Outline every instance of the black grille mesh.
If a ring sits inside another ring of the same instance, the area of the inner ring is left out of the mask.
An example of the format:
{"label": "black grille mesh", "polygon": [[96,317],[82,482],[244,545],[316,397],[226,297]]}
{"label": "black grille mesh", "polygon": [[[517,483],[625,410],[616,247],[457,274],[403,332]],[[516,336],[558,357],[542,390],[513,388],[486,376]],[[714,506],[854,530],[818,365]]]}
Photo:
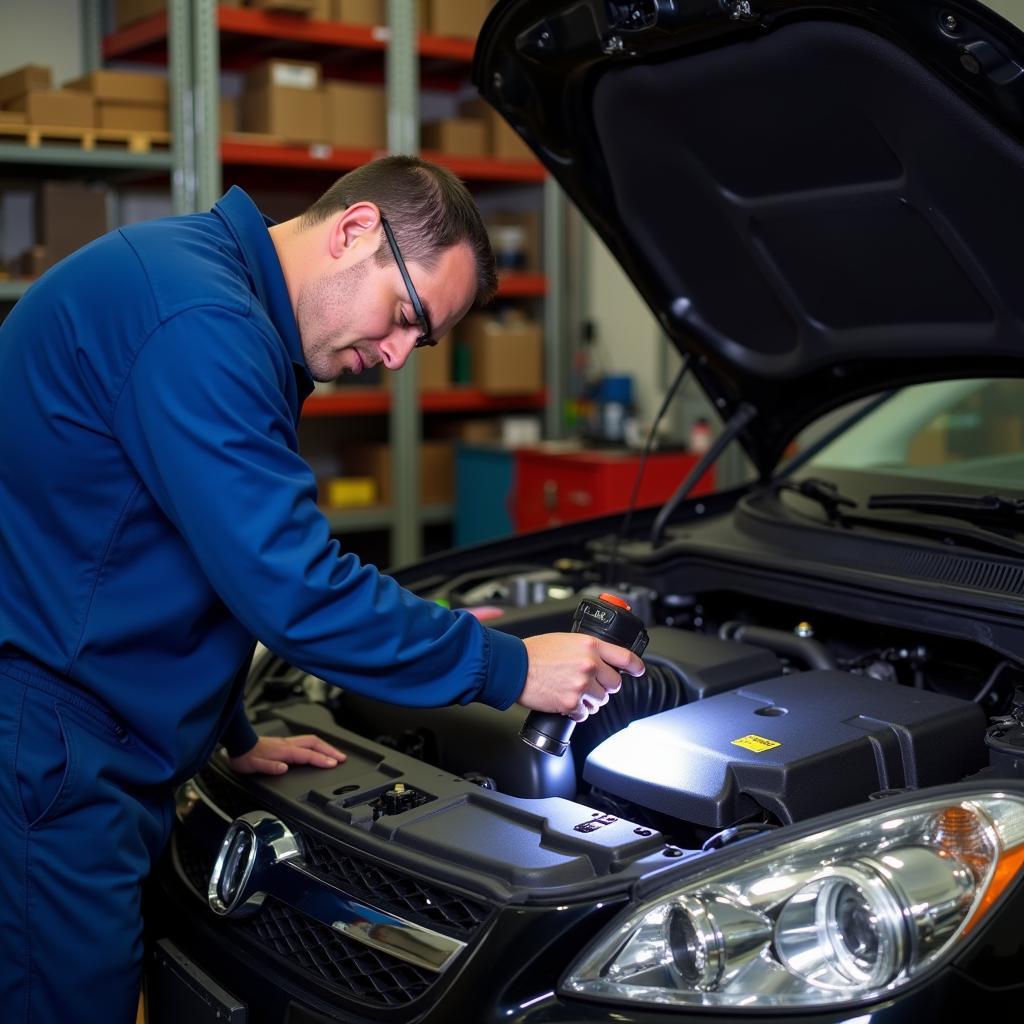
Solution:
{"label": "black grille mesh", "polygon": [[259,913],[234,925],[238,930],[247,932],[280,957],[333,986],[343,989],[364,1001],[393,1006],[402,1005],[420,996],[436,977],[421,969],[346,938],[334,930],[269,897]]}
{"label": "black grille mesh", "polygon": [[[347,938],[341,933],[268,896],[256,916],[235,920],[221,919],[218,926],[235,943],[242,942],[278,957],[307,980],[313,980],[366,1002],[387,1006],[402,1005],[420,996],[437,976]],[[180,872],[205,903],[209,873],[214,859],[189,833],[179,828],[174,840],[174,854]]]}
{"label": "black grille mesh", "polygon": [[489,910],[486,906],[451,891],[428,885],[411,876],[403,875],[359,858],[347,855],[311,834],[304,833],[302,839],[305,864],[311,872],[333,883],[354,896],[361,896],[379,909],[385,909],[401,917],[429,923],[465,937],[471,934],[487,917]]}
{"label": "black grille mesh", "polygon": [[[353,896],[379,909],[416,922],[440,929],[465,940],[487,919],[491,909],[482,903],[363,858],[349,854],[311,832],[305,832],[289,823],[301,841],[306,867],[313,873]],[[200,786],[222,811],[232,817],[257,809],[246,791],[212,769],[207,769],[196,779]]]}

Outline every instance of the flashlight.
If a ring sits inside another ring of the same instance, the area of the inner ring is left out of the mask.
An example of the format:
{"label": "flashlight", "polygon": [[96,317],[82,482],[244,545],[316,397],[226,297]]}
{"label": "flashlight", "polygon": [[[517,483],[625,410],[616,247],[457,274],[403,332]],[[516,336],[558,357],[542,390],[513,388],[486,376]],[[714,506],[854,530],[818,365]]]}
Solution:
{"label": "flashlight", "polygon": [[[624,647],[641,657],[648,643],[648,635],[641,619],[632,613],[629,604],[614,594],[602,593],[597,599],[586,597],[581,599],[574,613],[570,631],[585,633],[615,645]],[[566,715],[531,711],[521,728],[520,739],[544,753],[562,756],[568,747],[576,723]]]}

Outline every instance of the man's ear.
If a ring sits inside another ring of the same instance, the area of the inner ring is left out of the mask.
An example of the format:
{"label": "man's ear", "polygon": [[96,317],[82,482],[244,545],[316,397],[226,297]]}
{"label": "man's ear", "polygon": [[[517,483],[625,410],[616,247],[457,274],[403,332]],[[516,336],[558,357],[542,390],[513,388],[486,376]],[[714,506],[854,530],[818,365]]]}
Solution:
{"label": "man's ear", "polygon": [[372,251],[376,250],[378,242],[377,235],[380,229],[381,216],[379,209],[373,202],[361,201],[351,205],[337,215],[333,223],[329,239],[331,257],[341,258],[349,254],[353,247],[357,250],[368,243],[372,245]]}

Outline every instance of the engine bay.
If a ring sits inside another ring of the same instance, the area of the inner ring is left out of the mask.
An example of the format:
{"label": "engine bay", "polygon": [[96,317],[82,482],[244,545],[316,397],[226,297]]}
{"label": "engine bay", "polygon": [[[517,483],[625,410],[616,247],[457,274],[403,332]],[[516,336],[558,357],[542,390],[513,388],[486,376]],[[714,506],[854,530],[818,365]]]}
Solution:
{"label": "engine bay", "polygon": [[[983,644],[899,626],[855,621],[820,607],[816,610],[725,590],[669,596],[644,582],[611,587],[644,620],[650,637],[644,677],[628,680],[606,707],[576,728],[570,748],[562,758],[537,751],[518,736],[526,712],[516,707],[502,713],[481,705],[423,710],[398,707],[348,692],[338,692],[267,655],[252,673],[249,702],[257,720],[288,701],[313,699],[327,707],[336,724],[406,758],[442,770],[485,790],[528,801],[561,798],[588,808],[596,820],[625,820],[684,849],[709,849],[737,838],[894,793],[957,781],[982,773],[1024,774],[1015,744],[1024,728],[1024,668]],[[520,564],[460,577],[426,595],[458,607],[491,609],[488,624],[522,636],[566,628],[579,599],[608,589],[585,561],[557,560],[550,564]],[[378,793],[372,821],[416,807],[404,782],[389,806]]]}

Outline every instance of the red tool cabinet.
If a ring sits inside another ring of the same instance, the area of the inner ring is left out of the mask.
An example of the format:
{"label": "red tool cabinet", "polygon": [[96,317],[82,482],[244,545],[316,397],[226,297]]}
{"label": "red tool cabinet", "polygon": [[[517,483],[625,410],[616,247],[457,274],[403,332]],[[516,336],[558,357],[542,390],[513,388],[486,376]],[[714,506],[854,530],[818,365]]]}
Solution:
{"label": "red tool cabinet", "polygon": [[[522,448],[515,451],[515,479],[513,511],[516,532],[533,530],[625,510],[632,493],[641,456],[632,451],[598,450],[553,451],[542,448]],[[681,452],[651,453],[648,459],[636,507],[643,507],[664,502],[698,462],[698,456]],[[699,481],[690,496],[705,495],[714,489],[713,471],[709,471]]]}

